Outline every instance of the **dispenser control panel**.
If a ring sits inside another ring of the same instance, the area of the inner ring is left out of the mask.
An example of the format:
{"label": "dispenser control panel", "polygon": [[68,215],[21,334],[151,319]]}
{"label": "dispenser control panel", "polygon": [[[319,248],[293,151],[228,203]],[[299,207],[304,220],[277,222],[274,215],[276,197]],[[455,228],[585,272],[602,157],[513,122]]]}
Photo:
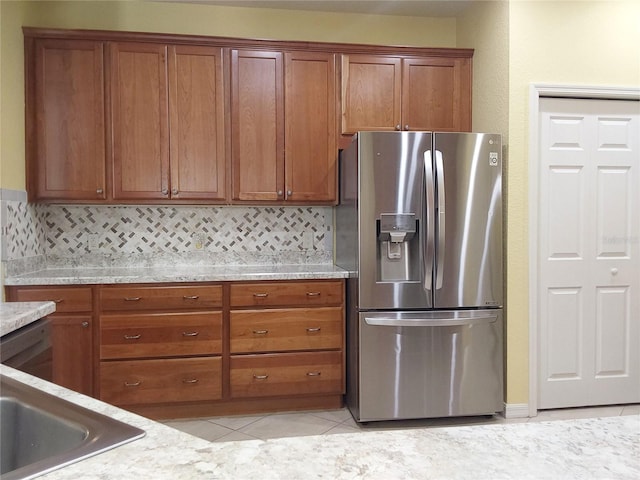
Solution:
{"label": "dispenser control panel", "polygon": [[379,239],[383,241],[402,242],[411,239],[415,233],[416,229],[416,215],[412,213],[397,213],[395,214],[380,214],[379,225]]}

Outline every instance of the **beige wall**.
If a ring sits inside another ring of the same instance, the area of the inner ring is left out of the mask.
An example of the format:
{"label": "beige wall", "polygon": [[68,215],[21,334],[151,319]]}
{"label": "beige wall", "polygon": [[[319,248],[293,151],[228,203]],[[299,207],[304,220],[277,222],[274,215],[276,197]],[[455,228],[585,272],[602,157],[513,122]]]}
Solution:
{"label": "beige wall", "polygon": [[529,111],[529,87],[531,83],[597,85],[640,86],[640,2],[630,1],[567,2],[549,1],[514,1],[510,2],[509,23],[509,163],[507,182],[509,195],[508,205],[507,252],[508,289],[507,370],[507,402],[515,404],[528,402],[529,283],[528,254],[528,194],[528,164],[535,159],[528,159]]}

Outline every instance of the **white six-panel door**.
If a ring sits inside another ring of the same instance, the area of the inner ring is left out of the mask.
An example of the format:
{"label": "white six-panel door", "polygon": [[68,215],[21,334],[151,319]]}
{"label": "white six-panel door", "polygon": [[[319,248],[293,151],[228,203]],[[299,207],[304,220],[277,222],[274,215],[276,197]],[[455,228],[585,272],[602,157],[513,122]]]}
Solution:
{"label": "white six-panel door", "polygon": [[539,150],[540,154],[538,249],[538,299],[539,324],[538,339],[538,409],[640,402],[640,116],[640,102],[627,100],[540,98]]}

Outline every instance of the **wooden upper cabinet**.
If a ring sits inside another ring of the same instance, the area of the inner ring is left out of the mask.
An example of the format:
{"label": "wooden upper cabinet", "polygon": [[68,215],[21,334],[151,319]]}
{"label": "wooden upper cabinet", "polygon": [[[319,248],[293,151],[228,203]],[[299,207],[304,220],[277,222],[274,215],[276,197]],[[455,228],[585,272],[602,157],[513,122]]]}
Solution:
{"label": "wooden upper cabinet", "polygon": [[232,140],[233,200],[262,201],[274,201],[283,200],[284,166],[284,151],[283,84],[282,53],[246,50],[231,50],[231,134]]}
{"label": "wooden upper cabinet", "polygon": [[106,185],[104,109],[104,96],[103,43],[98,41],[39,39],[31,43],[32,49],[27,48],[27,172],[30,201],[69,200],[105,200]]}
{"label": "wooden upper cabinet", "polygon": [[274,202],[335,203],[337,178],[336,173],[337,150],[336,133],[336,75],[334,54],[318,52],[273,52],[242,50],[232,50],[231,91],[233,200],[245,201]]}
{"label": "wooden upper cabinet", "polygon": [[149,43],[110,43],[111,104],[113,149],[113,198],[117,200],[124,199],[162,199],[169,197],[169,154],[167,84],[167,46]]}
{"label": "wooden upper cabinet", "polygon": [[401,85],[402,81],[401,58],[371,55],[342,55],[342,134],[354,133],[360,130],[395,130],[400,129],[401,115]]}
{"label": "wooden upper cabinet", "polygon": [[336,198],[337,172],[336,111],[337,100],[336,85],[335,55],[330,53],[295,52],[285,54],[285,197],[287,201],[302,202],[333,202]]}
{"label": "wooden upper cabinet", "polygon": [[222,48],[191,46],[169,46],[169,65],[170,159],[170,171],[171,199],[181,199],[225,200],[226,196],[226,178]]}
{"label": "wooden upper cabinet", "polygon": [[226,168],[225,157],[222,49],[213,47],[132,43],[112,43],[110,47],[111,103],[113,150],[113,199],[118,200],[188,200],[223,201],[226,197]]}
{"label": "wooden upper cabinet", "polygon": [[419,130],[442,131],[471,131],[471,59],[466,57],[394,57],[371,55],[342,55],[342,134],[352,134],[360,130]]}
{"label": "wooden upper cabinet", "polygon": [[420,59],[412,58],[403,60],[402,105],[402,130],[463,131],[471,131],[471,79],[470,60],[466,58],[438,58]]}

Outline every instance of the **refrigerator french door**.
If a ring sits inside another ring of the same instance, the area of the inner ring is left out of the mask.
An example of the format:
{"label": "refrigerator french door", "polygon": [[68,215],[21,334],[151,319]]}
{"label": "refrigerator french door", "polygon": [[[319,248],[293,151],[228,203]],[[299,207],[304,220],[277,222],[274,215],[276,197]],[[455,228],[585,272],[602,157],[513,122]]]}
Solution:
{"label": "refrigerator french door", "polygon": [[347,291],[347,404],[357,421],[488,414],[501,410],[503,370],[501,144],[500,134],[409,132],[359,132],[341,156],[340,203],[336,211],[336,263],[352,272]]}

